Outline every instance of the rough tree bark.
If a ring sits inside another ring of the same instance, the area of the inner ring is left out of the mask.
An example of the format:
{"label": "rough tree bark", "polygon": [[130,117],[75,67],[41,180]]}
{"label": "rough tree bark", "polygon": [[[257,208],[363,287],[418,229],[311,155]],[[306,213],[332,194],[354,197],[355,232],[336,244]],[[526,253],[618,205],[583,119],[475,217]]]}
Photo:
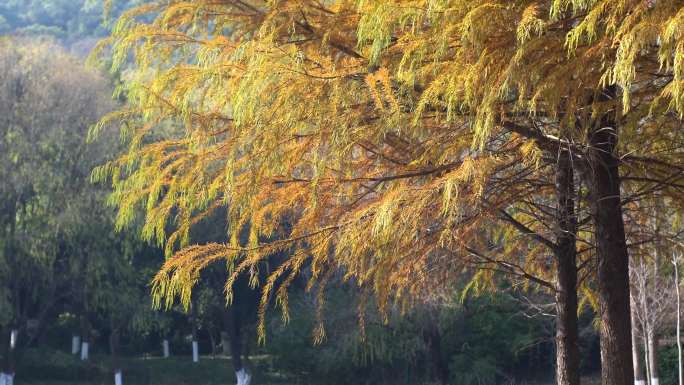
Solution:
{"label": "rough tree bark", "polygon": [[558,157],[556,175],[557,213],[557,229],[555,254],[557,267],[555,280],[556,284],[556,379],[558,385],[580,385],[579,369],[580,357],[578,342],[577,308],[578,304],[577,293],[576,241],[577,225],[575,210],[574,172],[572,167],[571,156],[568,150],[560,150]]}
{"label": "rough tree bark", "polygon": [[[598,281],[598,297],[600,308],[600,324],[602,376],[602,385],[633,385],[633,369],[631,351],[631,328],[629,294],[629,282],[628,255],[621,204],[619,161],[616,151],[618,134],[614,111],[606,112],[597,122],[599,127],[592,127],[589,131],[589,147],[587,151],[587,179],[594,225],[598,263],[597,275]],[[605,90],[600,100],[605,101],[616,97],[614,86]]]}

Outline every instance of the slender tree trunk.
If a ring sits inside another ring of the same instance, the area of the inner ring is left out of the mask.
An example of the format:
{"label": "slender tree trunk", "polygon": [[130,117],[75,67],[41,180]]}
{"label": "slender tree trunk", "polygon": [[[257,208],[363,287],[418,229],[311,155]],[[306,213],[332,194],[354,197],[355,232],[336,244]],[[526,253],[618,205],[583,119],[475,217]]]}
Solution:
{"label": "slender tree trunk", "polygon": [[651,377],[652,379],[650,372],[650,356],[649,352],[650,350],[648,342],[648,340],[645,333],[644,333],[642,338],[644,347],[644,360],[646,372],[646,381],[647,385],[651,385]]}
{"label": "slender tree trunk", "polygon": [[226,330],[228,329],[224,327],[224,331],[221,331],[221,337],[222,353],[227,356],[231,354],[230,351],[230,339],[229,334]]}
{"label": "slender tree trunk", "polygon": [[162,354],[164,358],[169,358],[170,356],[170,351],[169,340],[166,338],[164,338],[162,342]]}
{"label": "slender tree trunk", "polygon": [[649,368],[651,381],[651,385],[659,385],[658,364],[658,338],[654,331],[648,334],[649,356]]}
{"label": "slender tree trunk", "polygon": [[557,213],[557,237],[555,254],[556,258],[556,322],[556,379],[558,385],[580,385],[579,367],[580,359],[578,340],[577,308],[578,304],[577,291],[576,242],[577,223],[575,213],[575,206],[574,175],[569,152],[563,149],[559,154],[556,173]]}
{"label": "slender tree trunk", "polygon": [[91,346],[90,345],[90,324],[86,314],[85,315],[85,311],[80,320],[81,324],[81,340],[80,359],[84,361],[89,359],[89,354]]}
{"label": "slender tree trunk", "polygon": [[7,336],[9,335],[9,330],[4,327],[0,327],[0,353],[3,358],[0,362],[0,385],[5,385],[5,377],[8,370],[8,364],[7,359],[9,352],[9,340]]}
{"label": "slender tree trunk", "polygon": [[4,348],[4,357],[2,366],[2,370],[0,373],[0,380],[4,381],[4,385],[13,385],[16,371],[16,352],[18,335],[15,327],[11,326],[8,328],[2,330],[2,338],[0,339]]}
{"label": "slender tree trunk", "polygon": [[199,360],[199,349],[198,342],[197,329],[193,321],[192,332],[192,361],[196,364]]}
{"label": "slender tree trunk", "polygon": [[636,315],[634,302],[632,300],[631,314],[632,330],[631,334],[632,338],[632,358],[633,362],[634,384],[637,385],[646,385],[645,376],[644,378],[643,368],[641,365],[641,359],[639,350],[638,337],[638,331],[636,327]]}
{"label": "slender tree trunk", "polygon": [[684,377],[682,362],[682,353],[681,330],[681,304],[680,287],[680,283],[678,269],[678,258],[676,255],[673,260],[675,278],[676,298],[676,307],[677,311],[676,318],[676,333],[678,353],[678,371],[679,385],[684,385]]}
{"label": "slender tree trunk", "polygon": [[78,354],[80,352],[81,342],[81,337],[75,333],[72,336],[72,341],[71,354],[74,355]]}
{"label": "slender tree trunk", "polygon": [[215,332],[213,329],[209,329],[209,335],[211,347],[211,351],[212,357],[215,357],[217,354],[217,346]]}
{"label": "slender tree trunk", "polygon": [[110,346],[110,350],[112,358],[112,365],[114,380],[115,385],[122,385],[122,371],[119,358],[120,344],[120,332],[118,328],[112,322],[112,328],[109,340]]}
{"label": "slender tree trunk", "polygon": [[191,331],[192,340],[191,345],[192,363],[199,363],[199,356],[198,333],[198,322],[195,304],[191,299],[190,308],[190,321],[192,330]]}
{"label": "slender tree trunk", "polygon": [[[631,351],[631,330],[629,292],[628,254],[622,214],[619,169],[619,160],[615,152],[618,135],[613,111],[604,114],[599,126],[589,132],[589,148],[587,152],[587,172],[595,234],[598,263],[597,277],[600,311],[600,323],[602,378],[602,385],[633,385],[633,369]],[[614,87],[609,87],[605,92],[610,99],[615,97]]]}

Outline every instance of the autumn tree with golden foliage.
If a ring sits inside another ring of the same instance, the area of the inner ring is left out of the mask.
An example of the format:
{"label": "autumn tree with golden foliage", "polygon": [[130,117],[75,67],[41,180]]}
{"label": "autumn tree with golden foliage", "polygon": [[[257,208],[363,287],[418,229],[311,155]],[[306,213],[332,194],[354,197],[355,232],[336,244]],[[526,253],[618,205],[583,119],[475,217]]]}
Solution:
{"label": "autumn tree with golden foliage", "polygon": [[[684,33],[680,27],[684,13],[681,2],[636,0],[418,1],[220,1],[168,1],[146,4],[123,15],[101,49],[110,45],[115,69],[132,58],[134,65],[124,89],[130,101],[128,107],[104,118],[99,127],[123,119],[122,133],[129,142],[129,152],[93,172],[96,180],[111,178],[115,191],[111,199],[119,208],[119,226],[125,226],[141,207],[145,213],[144,236],[165,244],[170,258],[153,283],[157,300],[170,305],[178,295],[186,304],[201,269],[215,261],[227,261],[234,276],[225,284],[229,299],[235,276],[246,271],[256,278],[259,262],[274,252],[289,250],[292,256],[263,285],[262,316],[271,295],[276,295],[287,319],[287,285],[307,262],[322,293],[330,273],[338,268],[377,296],[381,311],[393,299],[408,305],[417,294],[458,277],[473,258],[490,260],[476,275],[485,284],[502,265],[508,274],[533,280],[544,271],[534,248],[564,249],[555,258],[576,275],[576,227],[590,225],[601,321],[602,383],[631,385],[628,251],[622,213],[620,167],[638,183],[642,196],[675,184],[682,176],[680,118],[684,110]],[[226,210],[229,244],[189,245],[189,229],[216,210]],[[547,228],[520,208],[536,201],[537,210],[555,194],[556,226]],[[474,246],[487,246],[490,239],[500,240],[502,260],[484,254]],[[580,381],[572,362],[558,382],[574,385]],[[550,280],[567,280],[572,287],[559,302],[577,301],[572,274]],[[539,242],[525,256],[521,231]],[[577,207],[591,209],[586,221],[578,220]],[[241,244],[239,233],[248,228],[250,241]],[[287,223],[288,234],[275,235]]]}

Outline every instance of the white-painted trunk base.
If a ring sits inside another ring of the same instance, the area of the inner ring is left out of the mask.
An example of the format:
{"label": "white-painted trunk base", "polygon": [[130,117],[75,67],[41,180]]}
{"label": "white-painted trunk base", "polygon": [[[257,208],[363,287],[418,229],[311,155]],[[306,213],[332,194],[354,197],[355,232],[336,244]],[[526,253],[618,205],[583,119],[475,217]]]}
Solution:
{"label": "white-painted trunk base", "polygon": [[169,341],[165,339],[162,344],[163,348],[163,356],[164,358],[168,358],[170,356]]}
{"label": "white-painted trunk base", "polygon": [[75,336],[72,336],[72,347],[71,351],[73,355],[79,354],[81,342],[80,337],[80,336],[73,335]]}
{"label": "white-painted trunk base", "polygon": [[651,378],[651,385],[659,385],[659,378]]}
{"label": "white-painted trunk base", "polygon": [[243,368],[236,372],[237,381],[237,385],[250,385],[251,381],[251,375]]}
{"label": "white-painted trunk base", "polygon": [[119,371],[116,371],[114,375],[114,381],[115,385],[122,385],[122,373],[119,369]]}
{"label": "white-painted trunk base", "polygon": [[195,362],[195,363],[199,361],[198,346],[198,342],[196,341],[192,341],[192,354],[193,362]]}
{"label": "white-painted trunk base", "polygon": [[18,335],[18,331],[16,329],[12,329],[10,335],[10,347],[11,349],[15,349],[17,344]]}
{"label": "white-painted trunk base", "polygon": [[4,373],[0,374],[0,385],[13,385],[14,383],[14,374],[13,374]]}
{"label": "white-painted trunk base", "polygon": [[83,361],[88,360],[89,356],[89,343],[87,342],[82,342],[81,347],[81,352],[80,359]]}
{"label": "white-painted trunk base", "polygon": [[635,380],[635,385],[646,385],[646,381],[644,380]]}

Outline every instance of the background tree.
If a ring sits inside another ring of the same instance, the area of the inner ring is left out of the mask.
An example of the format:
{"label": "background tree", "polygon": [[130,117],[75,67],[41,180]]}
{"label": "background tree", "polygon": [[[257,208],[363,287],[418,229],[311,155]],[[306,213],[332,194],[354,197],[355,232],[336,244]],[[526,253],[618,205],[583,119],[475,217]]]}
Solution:
{"label": "background tree", "polygon": [[[3,108],[0,141],[0,179],[4,180],[0,187],[0,192],[4,206],[2,210],[2,251],[0,255],[3,291],[10,306],[3,308],[3,339],[10,334],[10,329],[17,331],[19,335],[15,349],[31,342],[33,337],[27,333],[27,321],[36,319],[39,329],[43,328],[46,318],[58,303],[71,295],[68,265],[74,251],[71,233],[72,216],[89,198],[88,168],[104,159],[94,155],[98,147],[87,147],[83,138],[90,124],[112,107],[106,92],[108,84],[101,76],[80,66],[55,45],[44,43],[29,47],[12,40],[1,40],[0,45],[2,52],[0,83],[0,108]],[[13,355],[6,352],[3,373],[14,373]],[[3,343],[3,349],[8,349],[8,344]],[[44,73],[52,74],[47,80]]]}

